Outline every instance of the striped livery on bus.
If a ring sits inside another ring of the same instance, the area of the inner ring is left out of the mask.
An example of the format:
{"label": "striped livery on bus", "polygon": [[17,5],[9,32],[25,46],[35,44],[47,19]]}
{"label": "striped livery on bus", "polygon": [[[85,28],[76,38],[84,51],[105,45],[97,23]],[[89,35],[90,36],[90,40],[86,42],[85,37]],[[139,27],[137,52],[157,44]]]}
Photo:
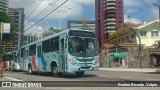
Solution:
{"label": "striped livery on bus", "polygon": [[81,76],[83,75],[85,71],[90,71],[99,70],[99,63],[98,48],[98,44],[96,36],[93,32],[82,30],[65,30],[61,32],[47,37],[22,47],[20,53],[21,53],[20,58],[20,65],[21,69],[27,71],[31,74],[34,72],[51,72],[53,76],[58,76],[62,73],[66,72],[70,72],[74,73],[79,76]]}

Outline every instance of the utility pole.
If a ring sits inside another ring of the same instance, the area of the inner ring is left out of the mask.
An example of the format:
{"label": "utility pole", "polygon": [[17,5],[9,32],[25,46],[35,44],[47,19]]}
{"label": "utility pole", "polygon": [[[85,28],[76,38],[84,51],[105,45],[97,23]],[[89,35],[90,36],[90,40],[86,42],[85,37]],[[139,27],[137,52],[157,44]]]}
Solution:
{"label": "utility pole", "polygon": [[0,22],[0,31],[1,35],[0,42],[0,64],[2,61],[2,51],[3,53],[2,48],[2,40],[3,36],[2,38],[3,34],[3,24],[4,23]]}
{"label": "utility pole", "polygon": [[159,8],[159,22],[160,20],[160,5],[157,3],[153,3],[153,5]]}

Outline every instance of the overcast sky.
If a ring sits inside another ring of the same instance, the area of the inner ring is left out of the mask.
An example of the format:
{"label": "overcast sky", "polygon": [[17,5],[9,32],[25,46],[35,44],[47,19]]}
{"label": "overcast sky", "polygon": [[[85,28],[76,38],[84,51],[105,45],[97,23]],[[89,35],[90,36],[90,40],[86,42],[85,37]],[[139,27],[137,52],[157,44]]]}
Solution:
{"label": "overcast sky", "polygon": [[[44,31],[48,29],[51,26],[55,27],[59,27],[59,19],[61,19],[62,23],[62,27],[63,29],[66,28],[66,20],[69,19],[79,19],[82,17],[86,17],[91,20],[95,20],[95,0],[70,0],[66,3],[62,6],[62,7],[55,11],[44,20],[40,23],[38,24],[34,27],[30,29],[27,33],[31,33],[35,34],[35,33],[39,34]],[[132,22],[137,24],[140,23],[150,21],[158,17],[158,8],[154,6],[153,5],[154,2],[160,4],[160,0],[124,0],[124,12],[125,10],[124,16],[125,22]],[[10,7],[19,8],[25,8],[25,14],[27,18],[26,21],[26,23],[32,18],[36,16],[36,19],[31,21],[27,26],[26,24],[26,28],[30,26],[36,22],[36,20],[42,17],[48,13],[53,10],[63,2],[66,0],[43,0],[43,1],[35,11],[29,16],[31,12],[42,0],[11,0],[9,1],[9,5]],[[43,11],[43,14],[41,14],[37,15],[37,14],[49,5],[50,3],[50,6],[46,9],[48,10]],[[53,5],[53,2],[54,3],[56,4]],[[58,1],[57,2],[57,3],[54,2]],[[52,6],[51,4],[52,3]]]}

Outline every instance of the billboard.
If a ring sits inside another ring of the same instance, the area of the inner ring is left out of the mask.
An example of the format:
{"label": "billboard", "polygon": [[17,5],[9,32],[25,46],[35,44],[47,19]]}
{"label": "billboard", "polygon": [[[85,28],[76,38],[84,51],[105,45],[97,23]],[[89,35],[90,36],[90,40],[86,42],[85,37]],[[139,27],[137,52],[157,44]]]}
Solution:
{"label": "billboard", "polygon": [[11,24],[9,23],[4,23],[4,29],[3,33],[5,33],[9,34],[11,30]]}
{"label": "billboard", "polygon": [[10,34],[11,32],[11,24],[9,23],[5,23],[1,22],[1,28],[2,32],[6,34]]}

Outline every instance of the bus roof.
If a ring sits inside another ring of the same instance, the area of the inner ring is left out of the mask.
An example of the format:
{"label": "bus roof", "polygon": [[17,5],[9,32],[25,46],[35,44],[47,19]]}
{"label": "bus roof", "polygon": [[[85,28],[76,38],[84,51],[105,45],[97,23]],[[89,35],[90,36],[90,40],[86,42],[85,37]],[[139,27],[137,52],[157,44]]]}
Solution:
{"label": "bus roof", "polygon": [[[65,30],[64,30],[60,32],[49,36],[41,39],[37,41],[31,43],[23,46],[20,48],[23,48],[37,43],[40,42],[47,40],[51,38],[53,38],[64,34],[68,34],[69,31],[73,29],[67,29]],[[80,31],[84,31],[91,32],[93,31],[87,30],[83,30],[75,29],[73,30]]]}

